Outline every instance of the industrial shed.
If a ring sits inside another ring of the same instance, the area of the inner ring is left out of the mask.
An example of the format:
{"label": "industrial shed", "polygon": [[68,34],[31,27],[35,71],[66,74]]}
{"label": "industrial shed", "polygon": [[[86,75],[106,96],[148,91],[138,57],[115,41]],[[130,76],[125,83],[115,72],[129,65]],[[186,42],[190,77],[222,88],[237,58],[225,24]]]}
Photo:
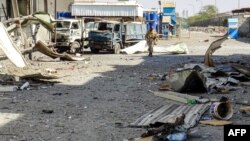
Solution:
{"label": "industrial shed", "polygon": [[105,3],[99,3],[95,2],[91,3],[83,3],[77,2],[79,3],[74,3],[71,8],[72,16],[81,17],[119,17],[123,18],[127,17],[133,19],[142,19],[143,15],[143,7],[135,2],[117,2],[109,3],[111,2]]}

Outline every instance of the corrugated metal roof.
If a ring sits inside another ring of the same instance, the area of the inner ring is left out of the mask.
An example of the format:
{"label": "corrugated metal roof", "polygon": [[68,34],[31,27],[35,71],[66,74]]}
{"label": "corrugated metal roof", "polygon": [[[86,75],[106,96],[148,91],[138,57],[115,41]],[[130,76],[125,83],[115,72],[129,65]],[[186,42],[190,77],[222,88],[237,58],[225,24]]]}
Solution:
{"label": "corrugated metal roof", "polygon": [[168,105],[162,106],[156,109],[152,110],[146,114],[137,119],[136,121],[131,124],[130,125],[130,126],[135,127],[148,127],[152,124],[159,123],[174,123],[177,117],[179,117],[183,114],[185,114],[185,124],[178,127],[181,130],[185,130],[192,127],[196,125],[197,121],[199,121],[199,120],[206,110],[208,110],[211,104],[198,104],[193,106],[183,105],[174,104],[170,104]]}
{"label": "corrugated metal roof", "polygon": [[127,1],[113,2],[83,2],[75,1],[74,4],[80,5],[78,4],[83,5],[106,5],[104,6],[109,5],[131,5],[143,7],[139,4],[135,2],[137,1]]}
{"label": "corrugated metal roof", "polygon": [[74,3],[71,8],[72,16],[101,16],[120,17],[127,17],[134,16],[143,17],[143,9],[140,5],[134,4],[106,4],[108,3],[100,4],[92,4],[86,3],[88,4],[82,3]]}

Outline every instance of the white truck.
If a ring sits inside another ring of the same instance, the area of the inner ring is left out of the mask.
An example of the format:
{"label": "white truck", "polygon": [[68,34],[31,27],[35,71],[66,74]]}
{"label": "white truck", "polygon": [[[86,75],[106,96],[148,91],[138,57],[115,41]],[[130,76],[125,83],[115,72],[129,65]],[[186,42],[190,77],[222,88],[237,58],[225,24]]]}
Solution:
{"label": "white truck", "polygon": [[81,19],[67,19],[57,20],[56,23],[56,30],[55,34],[52,35],[52,41],[55,42],[56,42],[56,47],[59,53],[60,52],[65,52],[65,51],[73,53],[80,52],[82,53],[84,47],[87,47],[88,41],[88,35],[89,31],[96,30],[97,30],[96,24],[93,22],[99,19],[89,18],[83,18]]}

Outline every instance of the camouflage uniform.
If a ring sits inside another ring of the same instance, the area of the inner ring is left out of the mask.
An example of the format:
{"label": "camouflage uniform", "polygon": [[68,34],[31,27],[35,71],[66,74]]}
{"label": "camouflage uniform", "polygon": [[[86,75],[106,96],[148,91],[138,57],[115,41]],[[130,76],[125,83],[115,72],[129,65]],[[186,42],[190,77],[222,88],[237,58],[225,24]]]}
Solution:
{"label": "camouflage uniform", "polygon": [[150,56],[152,56],[153,52],[153,47],[155,43],[156,37],[157,39],[157,34],[155,30],[148,30],[145,37],[146,37],[147,44],[149,48],[148,47],[149,55]]}

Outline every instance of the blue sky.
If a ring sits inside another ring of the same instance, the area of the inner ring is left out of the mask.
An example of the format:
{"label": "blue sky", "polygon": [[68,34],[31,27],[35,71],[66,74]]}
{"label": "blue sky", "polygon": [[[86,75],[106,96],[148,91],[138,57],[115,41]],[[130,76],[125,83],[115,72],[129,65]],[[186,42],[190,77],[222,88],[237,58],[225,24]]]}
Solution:
{"label": "blue sky", "polygon": [[[189,15],[193,15],[194,11],[196,14],[201,9],[201,5],[215,4],[215,1],[216,1],[217,4],[216,4],[219,9],[219,12],[225,12],[230,11],[233,9],[237,9],[238,7],[238,0],[198,0],[164,0],[167,1],[174,1],[176,2],[176,6],[177,12],[179,12],[181,14],[183,10],[187,10],[189,11]],[[138,2],[142,4],[144,8],[158,8],[158,0],[138,0]],[[240,2],[240,8],[250,7],[250,0],[239,0]],[[98,1],[109,2],[113,2],[117,0],[96,0]]]}

